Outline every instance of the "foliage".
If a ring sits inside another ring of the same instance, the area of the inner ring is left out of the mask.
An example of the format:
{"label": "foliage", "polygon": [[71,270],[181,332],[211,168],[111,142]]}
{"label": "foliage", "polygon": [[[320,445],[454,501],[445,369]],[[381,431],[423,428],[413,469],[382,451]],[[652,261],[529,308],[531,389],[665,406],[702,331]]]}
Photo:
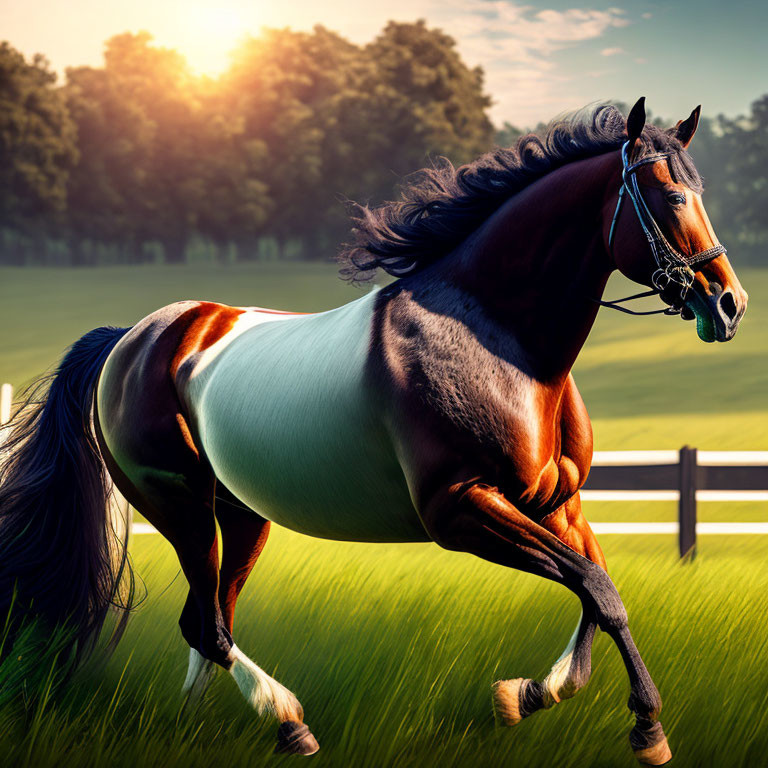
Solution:
{"label": "foliage", "polygon": [[7,43],[0,44],[0,228],[13,229],[24,235],[42,235],[44,231],[53,232],[66,205],[68,173],[77,156],[74,126],[60,90],[54,88],[55,76],[42,56],[37,56],[29,63]]}
{"label": "foliage", "polygon": [[[60,87],[43,56],[28,62],[6,42],[0,46],[0,262],[90,264],[112,261],[137,263],[162,257],[169,263],[182,263],[201,240],[218,261],[258,259],[269,241],[279,257],[327,258],[343,238],[348,226],[344,199],[375,203],[392,198],[402,177],[442,155],[459,165],[496,145],[513,145],[524,131],[508,122],[495,132],[488,118],[489,99],[480,68],[469,68],[462,60],[451,37],[421,22],[388,24],[372,42],[360,47],[319,25],[309,33],[275,28],[240,43],[229,68],[220,78],[194,77],[179,53],[154,45],[148,32],[118,34],[106,42],[103,66],[70,68]],[[768,225],[763,214],[768,197],[768,96],[763,96],[747,117],[704,119],[692,150],[705,175],[713,180],[706,200],[714,223],[730,246],[759,259],[768,238]]]}
{"label": "foliage", "polygon": [[[368,46],[357,46],[318,25],[311,33],[266,29],[260,37],[246,39],[234,53],[231,68],[217,80],[193,77],[179,53],[153,45],[149,33],[120,34],[106,42],[103,67],[69,68],[65,85],[57,89],[42,58],[29,64],[6,43],[0,57],[9,108],[4,111],[5,135],[25,137],[23,146],[6,139],[2,148],[8,155],[1,195],[4,228],[19,233],[28,208],[39,218],[49,211],[63,215],[60,235],[66,238],[71,264],[99,262],[108,251],[118,260],[134,264],[148,258],[147,244],[159,243],[167,263],[183,262],[191,238],[199,235],[211,243],[218,258],[224,262],[233,243],[241,260],[254,259],[259,238],[272,237],[282,255],[290,238],[303,239],[305,257],[327,256],[346,228],[345,208],[339,198],[371,195],[378,200],[392,196],[398,176],[423,165],[429,155],[448,155],[460,162],[487,148],[492,133],[480,70],[467,68],[456,52],[453,39],[420,23],[390,25]],[[53,140],[27,128],[44,105],[50,130],[59,130],[59,144],[69,139],[68,151],[49,158],[38,146]],[[80,153],[78,162],[74,153],[75,135]]]}
{"label": "foliage", "polygon": [[704,121],[691,147],[692,153],[705,178],[711,180],[706,199],[715,223],[724,241],[735,251],[734,246],[739,246],[756,260],[765,261],[764,253],[768,243],[768,223],[764,214],[768,207],[768,93],[752,103],[750,114],[732,119],[721,115],[715,119]]}

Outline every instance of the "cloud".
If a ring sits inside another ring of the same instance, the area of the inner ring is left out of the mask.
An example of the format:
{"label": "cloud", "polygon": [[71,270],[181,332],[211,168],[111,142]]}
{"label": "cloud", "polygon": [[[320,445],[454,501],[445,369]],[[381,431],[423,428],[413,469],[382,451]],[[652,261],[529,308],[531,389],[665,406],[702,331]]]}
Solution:
{"label": "cloud", "polygon": [[443,15],[450,9],[454,11],[451,26],[456,25],[458,36],[466,46],[471,40],[480,45],[489,53],[504,57],[510,62],[526,62],[533,61],[574,44],[602,36],[609,28],[626,26],[629,22],[621,9],[611,8],[606,10],[570,9],[563,11],[548,9],[537,11],[531,7],[501,0],[490,2],[483,0],[472,0],[460,3],[455,0],[442,5]]}
{"label": "cloud", "polygon": [[644,12],[646,13],[641,14],[642,18],[645,19],[651,19],[653,16],[653,14],[649,12]]}
{"label": "cloud", "polygon": [[[539,9],[509,0],[433,0],[434,11],[426,15],[429,19],[457,39],[459,51],[469,64],[482,66],[486,74],[487,89],[496,97],[491,116],[498,122],[508,119],[522,125],[531,125],[546,115],[551,116],[564,110],[581,106],[575,95],[564,98],[563,94],[569,92],[567,84],[576,74],[559,70],[552,58],[556,52],[581,45],[600,38],[613,29],[627,26],[630,22],[622,9],[613,7],[605,9],[573,8],[567,10]],[[604,48],[603,56],[623,53],[621,48]]]}
{"label": "cloud", "polygon": [[609,47],[601,50],[600,53],[602,56],[607,57],[618,55],[625,53],[624,49],[617,47]]}

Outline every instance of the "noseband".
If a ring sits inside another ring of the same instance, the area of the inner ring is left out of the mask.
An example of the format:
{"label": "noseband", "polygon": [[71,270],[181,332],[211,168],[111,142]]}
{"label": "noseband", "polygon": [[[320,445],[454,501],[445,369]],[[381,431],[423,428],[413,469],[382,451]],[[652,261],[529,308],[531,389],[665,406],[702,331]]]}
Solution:
{"label": "noseband", "polygon": [[[625,195],[631,200],[641,226],[646,236],[657,267],[651,278],[654,289],[612,301],[594,300],[601,305],[630,314],[638,315],[661,314],[673,315],[681,312],[686,296],[696,278],[692,266],[712,259],[727,251],[721,243],[691,255],[682,254],[671,245],[661,230],[641,194],[636,174],[637,168],[672,157],[672,153],[657,153],[643,158],[630,165],[629,160],[630,142],[626,141],[622,147],[622,181],[608,239],[608,251],[612,254],[615,231]],[[618,305],[624,302],[658,294],[669,306],[664,309],[641,312],[634,311]]]}

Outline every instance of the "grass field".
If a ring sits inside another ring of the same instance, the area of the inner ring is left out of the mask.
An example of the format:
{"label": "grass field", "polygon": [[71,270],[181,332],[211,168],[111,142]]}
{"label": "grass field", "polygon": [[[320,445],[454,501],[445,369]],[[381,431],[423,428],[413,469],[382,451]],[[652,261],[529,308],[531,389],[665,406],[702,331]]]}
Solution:
{"label": "grass field", "polygon": [[[510,730],[493,726],[489,684],[500,676],[542,676],[562,650],[578,618],[578,603],[564,588],[429,545],[368,545],[319,541],[276,528],[239,605],[236,633],[237,644],[297,693],[323,749],[314,760],[319,766],[630,766],[628,684],[617,652],[605,635],[596,639],[591,683],[577,697]],[[665,701],[662,719],[678,766],[763,766],[768,748],[768,639],[764,603],[768,587],[768,537],[701,537],[696,561],[681,565],[671,536],[610,536],[602,538],[610,569],[627,606],[634,634]],[[186,592],[170,547],[158,536],[135,537],[132,558],[149,591],[115,656],[97,673],[81,672],[64,696],[27,710],[22,701],[0,707],[0,766],[175,766],[210,768],[280,764],[286,759],[271,757],[275,728],[251,715],[229,677],[221,674],[198,712],[182,712],[179,691],[186,667],[186,649],[175,625]],[[630,318],[604,310],[574,373],[593,417],[597,449],[677,448],[685,442],[706,449],[766,449],[768,377],[768,272],[750,271],[741,275],[752,302],[736,341],[716,346],[698,342],[692,325],[666,317]],[[55,361],[63,347],[96,324],[130,324],[158,306],[179,298],[196,297],[301,310],[320,310],[356,296],[324,265],[266,265],[217,269],[211,267],[72,270],[0,270],[0,379],[19,385]],[[672,520],[675,507],[667,504],[589,504],[586,514],[594,520]],[[704,505],[700,507],[703,520],[768,520],[765,505]],[[608,290],[616,296],[627,287],[619,281]]]}
{"label": "grass field", "polygon": [[[665,316],[633,317],[603,309],[576,366],[575,377],[594,422],[596,450],[678,448],[683,441],[704,449],[745,449],[765,447],[765,418],[768,387],[768,270],[739,270],[752,301],[735,341],[725,344],[706,345],[697,339],[694,324]],[[332,264],[269,263],[226,267],[198,264],[185,267],[118,267],[83,270],[0,268],[0,379],[19,386],[56,361],[65,347],[95,325],[130,325],[160,306],[184,298],[202,298],[239,305],[256,305],[301,311],[320,311],[359,297],[361,290],[341,283]],[[625,295],[637,287],[617,277],[609,285],[607,296]]]}

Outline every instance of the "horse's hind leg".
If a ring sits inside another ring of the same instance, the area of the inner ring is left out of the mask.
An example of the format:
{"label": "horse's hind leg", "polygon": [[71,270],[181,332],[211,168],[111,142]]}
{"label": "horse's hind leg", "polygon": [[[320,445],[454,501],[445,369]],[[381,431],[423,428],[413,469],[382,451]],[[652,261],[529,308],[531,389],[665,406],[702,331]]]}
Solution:
{"label": "horse's hind leg", "polygon": [[[231,635],[233,630],[235,605],[240,592],[266,543],[269,532],[270,523],[242,505],[230,494],[224,486],[216,482],[215,514],[221,531],[222,551],[222,561],[219,571],[218,599],[224,627]],[[188,695],[188,701],[193,702],[199,699],[216,673],[217,665],[203,656],[195,647],[190,647],[188,672],[182,690]],[[190,590],[182,617],[182,624],[196,621],[197,612],[194,595]]]}
{"label": "horse's hind leg", "polygon": [[[183,634],[191,649],[188,685],[191,689],[202,688],[214,664],[230,671],[252,703],[275,714],[281,722],[302,723],[301,707],[293,695],[260,669],[235,646],[219,600],[219,565],[214,507],[215,476],[204,453],[197,444],[184,411],[183,382],[188,372],[184,361],[217,341],[232,325],[241,310],[194,302],[186,302],[164,308],[145,319],[123,338],[105,364],[98,387],[94,423],[101,452],[113,480],[125,498],[151,522],[175,549],[191,589],[179,623]],[[230,555],[225,557],[223,595],[232,593],[229,581],[249,566],[248,547],[243,547],[240,555],[230,546]]]}
{"label": "horse's hind leg", "polygon": [[[222,537],[222,559],[218,594],[224,625],[231,634],[233,629],[236,600],[267,541],[270,523],[253,511],[242,506],[222,485],[217,485],[215,510]],[[318,751],[319,746],[315,738],[303,721],[303,710],[293,694],[263,671],[233,643],[229,658],[232,663],[229,670],[244,696],[257,711],[271,710],[280,722],[276,752],[310,755]]]}
{"label": "horse's hind leg", "polygon": [[236,603],[239,595],[256,562],[264,548],[270,531],[270,522],[253,511],[245,507],[221,484],[217,483],[216,492],[215,511],[222,537],[222,562],[220,571],[219,599],[225,625],[231,634],[233,628]]}
{"label": "horse's hind leg", "polygon": [[[171,543],[177,554],[190,589],[179,623],[182,634],[190,647],[190,661],[185,685],[188,695],[198,698],[214,673],[216,664],[229,672],[248,701],[261,714],[267,712],[275,716],[280,723],[277,750],[309,755],[318,749],[317,743],[303,720],[303,710],[295,696],[260,668],[237,647],[231,635],[231,613],[224,614],[219,600],[220,588],[223,594],[231,594],[230,580],[233,576],[240,587],[254,562],[253,550],[246,546],[230,549],[229,555],[224,554],[225,580],[220,583],[218,545],[213,505],[192,496],[182,500],[168,493],[164,498],[137,507]],[[224,512],[222,532],[224,546],[232,542],[233,531],[229,516]],[[244,525],[239,530],[243,545],[248,539],[248,531]],[[258,516],[253,515],[254,526],[249,530],[261,529]],[[260,540],[258,535],[250,539],[251,543]]]}
{"label": "horse's hind leg", "polygon": [[218,601],[218,543],[213,511],[207,503],[199,507],[199,503],[185,506],[185,516],[189,515],[183,530],[176,530],[174,526],[166,526],[166,531],[161,530],[175,548],[190,588],[179,621],[179,626],[183,636],[190,647],[189,666],[183,689],[189,703],[194,703],[200,698],[215,675],[218,666],[227,667],[227,657],[232,644],[231,636],[224,624]]}
{"label": "horse's hind leg", "polygon": [[263,525],[254,513],[252,531],[259,530],[246,547],[248,535],[244,524],[237,531],[242,538],[240,547],[231,546],[236,531],[227,512],[222,512],[222,538],[231,545],[224,559],[224,580],[220,585],[218,547],[213,501],[214,479],[209,469],[200,463],[196,472],[186,471],[181,475],[179,466],[145,469],[135,483],[125,475],[102,443],[102,452],[114,480],[128,501],[150,521],[175,549],[190,589],[179,623],[182,634],[190,647],[190,661],[185,688],[191,696],[200,696],[217,665],[229,671],[248,700],[260,713],[266,711],[275,715],[280,722],[278,750],[309,755],[319,747],[303,721],[303,711],[295,696],[266,673],[237,648],[231,636],[231,609],[235,602],[226,603],[226,619],[219,600],[220,588],[222,596],[236,594],[255,560],[254,549],[263,546]]}

